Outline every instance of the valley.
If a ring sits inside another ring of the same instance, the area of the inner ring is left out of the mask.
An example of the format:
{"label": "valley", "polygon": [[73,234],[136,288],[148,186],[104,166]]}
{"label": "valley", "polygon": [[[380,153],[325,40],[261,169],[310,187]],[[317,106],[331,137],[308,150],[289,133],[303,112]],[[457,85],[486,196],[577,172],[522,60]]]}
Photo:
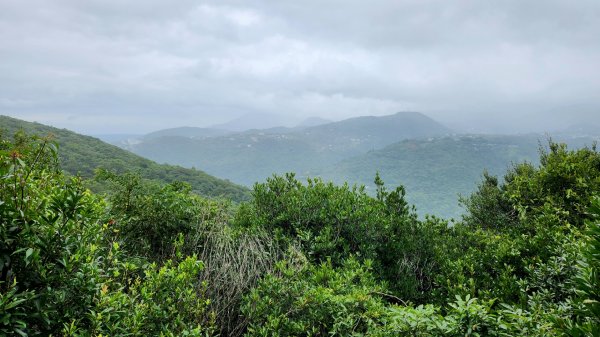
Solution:
{"label": "valley", "polygon": [[[473,192],[484,171],[499,176],[514,164],[525,161],[537,163],[540,149],[546,147],[551,135],[544,134],[490,135],[457,133],[423,114],[414,112],[401,112],[396,114],[378,117],[370,116],[355,118],[313,126],[280,127],[244,130],[237,132],[220,129],[185,127],[162,130],[116,144],[139,155],[161,163],[166,163],[204,170],[208,173],[248,187],[273,175],[293,172],[302,180],[311,177],[319,177],[338,184],[364,185],[371,194],[375,188],[373,181],[377,171],[389,186],[403,185],[407,190],[407,199],[415,205],[420,215],[430,214],[442,217],[460,217],[463,212],[458,199]],[[571,132],[567,129],[563,132],[556,132],[553,139],[566,143],[576,148],[591,144],[599,138],[591,133]]]}

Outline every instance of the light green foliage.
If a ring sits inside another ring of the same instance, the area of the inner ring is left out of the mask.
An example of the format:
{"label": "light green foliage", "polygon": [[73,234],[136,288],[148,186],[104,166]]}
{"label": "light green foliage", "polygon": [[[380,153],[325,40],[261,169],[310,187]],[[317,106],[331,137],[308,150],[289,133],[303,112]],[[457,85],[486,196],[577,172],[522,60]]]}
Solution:
{"label": "light green foliage", "polygon": [[579,262],[575,282],[577,294],[573,304],[577,309],[574,316],[558,321],[565,333],[570,336],[600,336],[600,197],[595,197],[589,209],[592,217],[587,224],[587,233],[589,238],[583,251],[583,257]]}
{"label": "light green foliage", "polygon": [[91,302],[96,281],[89,275],[83,275],[82,270],[95,274],[100,267],[99,250],[90,251],[88,247],[101,245],[102,228],[94,219],[101,209],[102,203],[84,190],[77,179],[66,180],[56,171],[55,146],[46,140],[31,139],[21,134],[16,137],[14,144],[2,139],[0,171],[0,216],[2,241],[0,286],[7,299],[13,298],[17,300],[7,314],[15,318],[22,312],[26,312],[27,316],[23,323],[19,323],[21,333],[25,334],[31,329],[50,332],[56,331],[59,319],[76,317],[83,313]]}
{"label": "light green foliage", "polygon": [[[163,261],[162,267],[151,266],[142,274],[140,267],[145,265],[138,260],[132,260],[122,253],[111,223],[102,222],[107,203],[83,188],[80,179],[63,177],[57,167],[56,146],[46,140],[18,134],[13,142],[0,138],[0,298],[0,335],[59,335],[63,333],[74,335],[96,335],[95,327],[98,317],[90,313],[107,313],[120,312],[120,316],[131,315],[130,309],[136,309],[135,321],[121,320],[107,325],[123,327],[119,335],[137,331],[138,323],[142,321],[144,326],[138,336],[144,336],[158,332],[168,335],[177,335],[186,331],[198,334],[210,331],[210,327],[198,329],[198,324],[206,317],[204,310],[206,303],[202,296],[202,286],[197,287],[195,281],[202,265],[193,258],[177,263],[169,260]],[[112,300],[104,302],[104,296],[123,305],[112,307]]]}
{"label": "light green foliage", "polygon": [[243,310],[250,320],[247,336],[362,336],[380,323],[385,311],[384,301],[380,298],[385,295],[382,287],[378,284],[370,273],[370,265],[367,261],[363,266],[354,259],[347,259],[343,266],[335,269],[329,261],[314,265],[292,260],[280,262],[274,274],[268,275],[259,284],[246,298]]}
{"label": "light green foliage", "polygon": [[171,257],[173,253],[173,242],[177,239],[178,235],[183,234],[185,243],[185,253],[192,254],[199,242],[201,231],[212,224],[215,220],[223,217],[222,213],[227,211],[227,205],[221,202],[208,200],[193,194],[189,185],[177,182],[165,185],[161,185],[143,180],[137,173],[116,174],[105,170],[99,170],[96,179],[109,182],[112,189],[109,199],[111,207],[108,213],[119,232],[119,238],[125,241],[129,254],[142,256],[158,261]]}
{"label": "light green foliage", "polygon": [[541,151],[540,168],[536,169],[527,164],[519,165],[511,172],[506,175],[506,194],[516,210],[518,210],[521,217],[530,217],[549,214],[556,217],[560,224],[568,224],[581,227],[586,219],[584,215],[590,204],[591,197],[600,191],[600,157],[595,147],[582,149],[575,151],[569,151],[564,144],[550,143],[548,152]]}
{"label": "light green foliage", "polygon": [[210,302],[198,296],[198,289],[192,286],[197,280],[198,275],[202,269],[202,263],[193,257],[189,257],[176,264],[169,260],[161,268],[154,264],[145,266],[143,276],[128,279],[126,289],[119,282],[109,279],[102,286],[97,293],[95,306],[88,312],[85,319],[76,320],[64,325],[63,332],[65,336],[187,336],[204,336],[212,334],[211,321],[205,321],[205,310]]}
{"label": "light green foliage", "polygon": [[491,302],[484,303],[474,298],[457,296],[455,302],[449,304],[449,309],[445,317],[440,314],[440,309],[431,305],[423,306],[419,306],[415,308],[405,307],[391,308],[386,324],[378,335],[383,336],[394,336],[408,334],[408,335],[423,336],[491,336],[496,334],[497,324],[495,318],[491,313]]}
{"label": "light green foliage", "polygon": [[430,304],[413,307],[390,307],[383,325],[370,335],[382,337],[387,336],[446,336],[450,337],[477,336],[560,336],[560,332],[554,328],[548,318],[505,305],[498,309],[494,309],[494,300],[483,301],[468,295],[463,298],[457,295],[454,301],[449,303],[445,310]]}
{"label": "light green foliage", "polygon": [[[600,154],[592,147],[569,152],[564,145],[550,143],[548,152],[542,151],[540,168],[536,168],[529,164],[518,164],[506,174],[503,185],[499,185],[493,177],[487,176],[477,192],[465,201],[468,212],[463,223],[454,227],[455,236],[461,240],[448,253],[450,257],[446,266],[446,279],[438,275],[438,284],[451,294],[469,294],[473,296],[495,298],[507,303],[525,303],[529,295],[545,293],[548,303],[558,303],[572,296],[572,288],[568,284],[575,273],[574,260],[578,259],[581,226],[588,216],[584,210],[589,206],[592,195],[600,192]],[[449,294],[440,298],[452,298]]]}

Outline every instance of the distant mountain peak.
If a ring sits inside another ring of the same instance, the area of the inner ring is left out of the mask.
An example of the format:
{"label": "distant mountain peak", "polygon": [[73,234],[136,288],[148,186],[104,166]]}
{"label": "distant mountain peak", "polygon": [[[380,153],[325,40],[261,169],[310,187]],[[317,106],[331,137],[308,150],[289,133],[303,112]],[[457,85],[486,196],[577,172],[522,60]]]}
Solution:
{"label": "distant mountain peak", "polygon": [[344,126],[348,127],[352,126],[357,131],[364,129],[373,129],[373,131],[380,131],[384,132],[402,129],[406,134],[408,138],[417,137],[430,134],[434,134],[438,135],[442,134],[449,133],[451,130],[423,113],[410,111],[402,111],[391,115],[375,116],[363,116],[351,118],[315,127],[318,128],[336,129]]}
{"label": "distant mountain peak", "polygon": [[388,116],[408,117],[417,117],[431,119],[431,118],[423,113],[416,111],[400,111]]}
{"label": "distant mountain peak", "polygon": [[331,123],[334,121],[314,116],[313,117],[309,117],[305,119],[296,126],[299,127],[310,127],[317,126],[325,124]]}
{"label": "distant mountain peak", "polygon": [[289,127],[294,124],[289,118],[278,114],[262,113],[248,113],[224,123],[211,126],[211,128],[229,130],[227,131],[241,132],[254,129],[266,129],[285,126]]}

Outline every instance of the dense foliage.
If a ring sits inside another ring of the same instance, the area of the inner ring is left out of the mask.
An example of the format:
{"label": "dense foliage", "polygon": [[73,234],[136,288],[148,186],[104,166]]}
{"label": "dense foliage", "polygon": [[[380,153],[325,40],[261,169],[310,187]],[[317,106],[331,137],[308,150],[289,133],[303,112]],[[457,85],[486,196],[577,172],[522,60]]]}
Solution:
{"label": "dense foliage", "polygon": [[96,179],[107,187],[108,194],[99,197],[86,189],[80,178],[65,176],[60,169],[56,144],[49,140],[18,133],[11,139],[0,139],[0,335],[33,336],[381,336],[599,336],[600,329],[600,155],[594,147],[574,150],[552,142],[540,156],[539,167],[528,163],[516,164],[501,178],[485,173],[477,191],[462,200],[466,212],[462,219],[450,222],[434,217],[418,218],[406,199],[404,187],[388,189],[377,174],[373,197],[360,187],[340,186],[313,178],[302,184],[293,174],[272,177],[254,187],[251,201],[238,205],[200,197],[185,183],[158,184],[132,172],[99,170]]}
{"label": "dense foliage", "polygon": [[123,335],[144,336],[153,335],[176,336],[183,334],[201,336],[212,329],[205,312],[208,303],[202,293],[203,285],[196,281],[204,265],[193,256],[184,257],[176,255],[162,260],[160,265],[125,255],[121,248],[123,240],[112,219],[107,221],[105,214],[106,202],[86,190],[79,179],[64,177],[57,166],[56,145],[44,139],[31,138],[19,133],[13,143],[3,139],[0,144],[0,281],[0,335],[61,335],[74,336]]}
{"label": "dense foliage", "polygon": [[320,263],[329,259],[337,266],[350,256],[356,256],[362,260],[369,259],[373,262],[373,269],[380,279],[389,282],[390,287],[401,292],[404,298],[412,300],[425,296],[427,291],[431,289],[432,274],[438,266],[435,256],[434,233],[445,230],[445,225],[435,221],[419,222],[414,212],[404,200],[404,191],[401,187],[388,193],[381,181],[377,198],[372,198],[361,188],[351,188],[346,185],[336,186],[318,179],[309,180],[306,186],[296,180],[291,173],[283,177],[275,176],[263,184],[257,184],[254,188],[253,201],[241,208],[237,215],[237,225],[245,227],[259,227],[265,229],[285,245],[294,242],[300,245],[303,252],[311,262]]}

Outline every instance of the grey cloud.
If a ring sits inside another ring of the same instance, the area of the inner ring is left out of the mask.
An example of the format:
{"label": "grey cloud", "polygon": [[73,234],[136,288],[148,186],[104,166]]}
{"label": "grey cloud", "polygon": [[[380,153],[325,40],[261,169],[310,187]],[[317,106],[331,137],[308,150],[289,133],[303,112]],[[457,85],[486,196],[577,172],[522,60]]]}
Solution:
{"label": "grey cloud", "polygon": [[420,110],[444,121],[498,124],[500,118],[510,127],[510,121],[528,114],[528,127],[539,127],[537,116],[551,114],[561,121],[561,108],[581,104],[591,106],[583,116],[592,119],[599,104],[596,94],[600,85],[600,4],[596,1],[451,1],[435,0],[413,1],[310,1],[180,1],[56,0],[6,0],[0,3],[0,113],[95,133],[122,132],[146,132],[158,128],[182,125],[210,125],[250,112],[267,112],[299,117],[315,115],[333,119],[369,114],[387,114],[402,110]]}

